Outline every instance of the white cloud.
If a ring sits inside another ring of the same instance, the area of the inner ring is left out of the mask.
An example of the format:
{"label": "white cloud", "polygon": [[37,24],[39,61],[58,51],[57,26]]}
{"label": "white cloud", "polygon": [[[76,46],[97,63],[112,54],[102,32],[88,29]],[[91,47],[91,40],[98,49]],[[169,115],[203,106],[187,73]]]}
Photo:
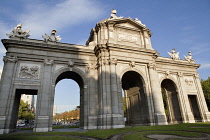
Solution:
{"label": "white cloud", "polygon": [[[19,1],[15,3],[19,3],[22,10],[18,10],[11,6],[7,8],[2,5],[4,12],[0,11],[0,16],[4,15],[9,18],[0,21],[0,28],[1,30],[0,35],[0,39],[8,38],[5,33],[10,33],[15,26],[19,23],[23,23],[23,30],[31,30],[30,34],[31,34],[30,38],[39,39],[43,39],[40,37],[46,33],[49,35],[52,29],[60,30],[64,30],[68,28],[73,28],[73,26],[79,23],[83,23],[85,22],[92,21],[101,16],[104,12],[102,6],[98,1],[94,0],[70,0],[56,1],[56,4],[53,4],[47,1],[44,2],[40,0],[41,1],[27,0],[28,1],[23,0],[23,1],[19,0]],[[1,62],[4,54],[5,55],[6,50],[5,49],[1,42],[0,44],[0,58]],[[3,66],[3,61],[0,65],[0,71]],[[10,22],[13,21],[13,23]]]}
{"label": "white cloud", "polygon": [[82,23],[86,21],[90,21],[95,19],[102,15],[103,11],[99,3],[95,1],[82,0],[78,1],[72,0],[66,0],[62,2],[55,5],[54,6],[36,2],[32,4],[27,3],[25,6],[27,10],[24,13],[20,14],[17,20],[18,22],[22,22],[25,30],[31,29],[32,38],[36,38],[40,39],[42,34],[46,33],[50,33],[51,29],[61,30],[68,27],[72,27],[72,26],[77,24],[78,23]]}
{"label": "white cloud", "polygon": [[210,69],[210,62],[208,63],[201,64],[200,68],[198,69]]}
{"label": "white cloud", "polygon": [[196,46],[195,44],[192,48],[191,46],[191,50],[193,53],[193,55],[199,55],[206,52],[210,52],[210,43],[198,43],[200,44],[196,43]]}

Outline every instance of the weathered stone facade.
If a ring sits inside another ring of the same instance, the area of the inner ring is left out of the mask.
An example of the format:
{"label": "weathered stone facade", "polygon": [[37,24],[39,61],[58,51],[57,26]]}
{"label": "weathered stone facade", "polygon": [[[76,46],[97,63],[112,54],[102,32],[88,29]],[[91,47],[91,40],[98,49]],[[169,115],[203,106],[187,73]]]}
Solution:
{"label": "weathered stone facade", "polygon": [[138,20],[133,20],[129,18],[116,17],[115,15],[110,18],[99,22],[91,31],[90,36],[85,46],[39,40],[19,38],[3,39],[2,41],[7,51],[4,61],[4,66],[0,86],[0,134],[8,133],[14,130],[16,126],[17,116],[21,94],[25,94],[38,95],[37,100],[35,124],[34,132],[45,132],[52,131],[52,120],[54,100],[55,85],[61,80],[67,78],[75,80],[78,84],[80,88],[80,104],[81,110],[80,127],[84,129],[98,129],[121,128],[125,126],[122,98],[122,88],[124,91],[127,105],[127,125],[158,125],[183,122],[188,123],[199,121],[205,122],[210,120],[210,114],[207,108],[197,71],[198,65],[185,60],[175,60],[171,58],[160,57],[156,50],[153,49],[150,40],[151,34],[148,28]]}

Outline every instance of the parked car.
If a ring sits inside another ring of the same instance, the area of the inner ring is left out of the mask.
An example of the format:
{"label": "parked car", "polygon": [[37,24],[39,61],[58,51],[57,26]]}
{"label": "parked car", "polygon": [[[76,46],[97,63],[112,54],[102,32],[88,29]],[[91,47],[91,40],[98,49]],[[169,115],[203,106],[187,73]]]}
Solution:
{"label": "parked car", "polygon": [[80,122],[76,122],[72,124],[74,125],[72,126],[80,126]]}
{"label": "parked car", "polygon": [[19,126],[22,127],[26,125],[25,123],[19,123],[15,126]]}

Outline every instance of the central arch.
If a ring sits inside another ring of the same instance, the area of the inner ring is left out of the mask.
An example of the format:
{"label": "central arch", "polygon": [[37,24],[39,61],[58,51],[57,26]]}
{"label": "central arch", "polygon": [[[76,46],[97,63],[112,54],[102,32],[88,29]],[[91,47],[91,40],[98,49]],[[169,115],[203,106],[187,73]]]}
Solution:
{"label": "central arch", "polygon": [[[55,85],[60,81],[64,79],[71,79],[75,81],[79,86],[80,92],[80,127],[83,128],[84,126],[84,80],[82,76],[80,76],[82,75],[77,73],[79,72],[72,71],[66,70],[68,71],[63,70],[58,74],[57,75],[55,79],[54,78]],[[55,89],[54,90],[55,92]]]}
{"label": "central arch", "polygon": [[148,112],[147,99],[144,87],[143,80],[142,76],[138,73],[134,71],[128,71],[124,73],[122,77],[122,88],[124,91],[126,103],[126,121],[127,125],[144,125],[148,124],[148,117],[149,119]]}

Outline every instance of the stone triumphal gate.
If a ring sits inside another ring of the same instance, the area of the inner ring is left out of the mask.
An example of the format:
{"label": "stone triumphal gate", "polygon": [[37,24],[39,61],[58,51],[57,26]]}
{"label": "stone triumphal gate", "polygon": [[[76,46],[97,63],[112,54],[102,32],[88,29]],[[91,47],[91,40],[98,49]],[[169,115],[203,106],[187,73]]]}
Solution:
{"label": "stone triumphal gate", "polygon": [[11,132],[15,129],[21,94],[26,94],[37,95],[37,102],[35,116],[34,132],[43,132],[52,131],[52,118],[54,101],[55,87],[58,82],[63,79],[72,79],[77,82],[80,88],[80,106],[81,110],[80,117],[80,127],[84,129],[97,129],[120,128],[125,127],[122,94],[123,89],[126,102],[127,113],[127,117],[126,125],[158,125],[176,123],[190,123],[200,121],[205,122],[210,120],[210,115],[208,111],[199,79],[199,76],[196,70],[200,65],[194,63],[190,51],[185,60],[180,60],[179,55],[174,49],[169,54],[171,58],[160,57],[156,50],[153,49],[150,41],[151,33],[149,29],[137,19],[125,18],[116,16],[116,11],[113,10],[110,18],[101,21],[96,24],[96,27],[91,30],[89,38],[85,46],[63,43],[59,43],[60,39],[54,29],[49,37],[47,34],[43,36],[44,40],[27,39],[29,31],[23,31],[20,24],[8,35],[10,39],[3,39],[2,41],[7,51],[4,61],[4,65],[0,87],[0,133],[2,134]]}

